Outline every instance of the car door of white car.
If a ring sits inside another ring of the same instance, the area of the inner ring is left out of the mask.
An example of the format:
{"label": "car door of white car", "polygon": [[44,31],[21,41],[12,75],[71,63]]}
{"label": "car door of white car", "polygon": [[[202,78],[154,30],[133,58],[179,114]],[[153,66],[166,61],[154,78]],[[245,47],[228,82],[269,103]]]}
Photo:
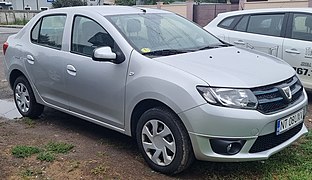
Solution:
{"label": "car door of white car", "polygon": [[229,42],[237,46],[248,48],[256,50],[273,55],[273,56],[282,57],[282,51],[281,51],[284,38],[282,36],[284,30],[283,25],[284,19],[286,18],[284,13],[279,14],[261,14],[247,15],[243,16],[233,29],[234,30],[228,30]]}
{"label": "car door of white car", "polygon": [[283,47],[283,59],[292,66],[293,66],[300,78],[306,88],[312,89],[312,14],[304,13],[291,13],[290,20],[288,26],[289,28],[287,32]]}
{"label": "car door of white car", "polygon": [[92,118],[90,120],[95,122],[100,121],[117,127],[122,128],[124,124],[124,106],[125,86],[127,74],[128,61],[118,64],[107,61],[96,61],[92,59],[94,49],[98,47],[110,47],[113,52],[121,52],[115,41],[101,25],[94,20],[88,17],[76,15],[73,20],[70,50],[65,58],[66,67],[66,82],[68,89],[68,93],[69,109],[74,112],[89,118]]}

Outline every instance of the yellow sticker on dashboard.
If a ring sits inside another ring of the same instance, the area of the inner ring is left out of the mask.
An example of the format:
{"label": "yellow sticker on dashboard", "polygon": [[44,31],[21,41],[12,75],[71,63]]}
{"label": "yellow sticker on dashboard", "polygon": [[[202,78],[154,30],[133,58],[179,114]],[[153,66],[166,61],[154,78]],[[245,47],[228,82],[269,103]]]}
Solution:
{"label": "yellow sticker on dashboard", "polygon": [[141,52],[146,53],[151,52],[151,49],[147,48],[143,48],[142,47]]}

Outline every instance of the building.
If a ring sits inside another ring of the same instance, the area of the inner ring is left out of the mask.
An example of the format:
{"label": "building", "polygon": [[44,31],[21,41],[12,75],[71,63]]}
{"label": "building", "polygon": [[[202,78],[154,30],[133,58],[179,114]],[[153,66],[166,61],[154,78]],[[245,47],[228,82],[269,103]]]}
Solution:
{"label": "building", "polygon": [[240,7],[244,9],[253,9],[270,8],[289,8],[308,7],[312,7],[312,0],[240,0],[241,5]]}
{"label": "building", "polygon": [[21,10],[25,9],[28,10],[44,10],[48,9],[52,7],[52,2],[55,0],[0,0],[0,6],[4,3],[8,5],[9,3],[9,6],[2,6],[2,9],[6,9]]}
{"label": "building", "polygon": [[[52,3],[56,0],[0,0],[0,9],[4,9],[23,10],[23,9],[30,10],[45,10],[51,8],[52,8]],[[87,4],[91,6],[96,5],[110,4],[114,4],[115,2],[115,0],[81,0],[88,3]]]}

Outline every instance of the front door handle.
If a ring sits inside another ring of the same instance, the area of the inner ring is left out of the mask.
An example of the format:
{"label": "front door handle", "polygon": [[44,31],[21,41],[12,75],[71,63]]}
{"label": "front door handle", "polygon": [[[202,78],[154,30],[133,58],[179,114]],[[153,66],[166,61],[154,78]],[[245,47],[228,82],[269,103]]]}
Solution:
{"label": "front door handle", "polygon": [[67,65],[67,73],[73,76],[76,76],[76,72],[77,72],[74,66],[72,65]]}
{"label": "front door handle", "polygon": [[31,55],[27,55],[26,58],[28,63],[30,64],[34,64],[35,62],[35,60],[33,56]]}
{"label": "front door handle", "polygon": [[291,48],[293,49],[286,49],[285,52],[293,54],[300,54],[300,53],[297,49]]}
{"label": "front door handle", "polygon": [[233,44],[241,45],[245,45],[246,43],[242,40],[238,40],[233,42],[235,43]]}

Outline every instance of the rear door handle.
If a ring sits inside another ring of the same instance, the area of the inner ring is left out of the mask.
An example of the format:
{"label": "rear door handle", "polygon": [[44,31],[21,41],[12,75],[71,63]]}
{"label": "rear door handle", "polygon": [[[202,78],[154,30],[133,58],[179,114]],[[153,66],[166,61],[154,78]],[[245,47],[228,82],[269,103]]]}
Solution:
{"label": "rear door handle", "polygon": [[30,64],[34,64],[35,62],[35,60],[33,56],[31,55],[27,55],[26,58],[28,63]]}
{"label": "rear door handle", "polygon": [[233,42],[235,43],[233,44],[241,45],[245,45],[245,42],[242,40],[238,40]]}
{"label": "rear door handle", "polygon": [[77,72],[74,66],[72,65],[67,65],[67,73],[73,76],[76,76],[76,72]]}
{"label": "rear door handle", "polygon": [[286,49],[285,52],[293,54],[300,54],[300,53],[297,49],[291,48],[293,49]]}

